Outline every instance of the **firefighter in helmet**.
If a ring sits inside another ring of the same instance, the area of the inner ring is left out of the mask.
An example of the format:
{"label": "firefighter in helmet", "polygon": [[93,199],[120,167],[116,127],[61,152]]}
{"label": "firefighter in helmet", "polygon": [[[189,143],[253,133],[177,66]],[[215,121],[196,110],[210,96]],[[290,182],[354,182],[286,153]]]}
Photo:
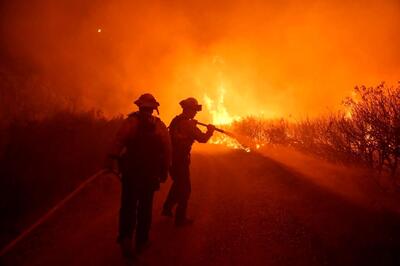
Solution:
{"label": "firefighter in helmet", "polygon": [[171,122],[169,129],[172,147],[172,164],[170,170],[170,174],[173,180],[173,182],[166,200],[163,207],[162,215],[164,216],[173,217],[173,209],[176,204],[175,221],[175,226],[183,226],[191,224],[193,221],[187,218],[186,213],[188,202],[190,196],[191,190],[190,173],[189,169],[191,148],[194,141],[205,143],[211,138],[215,129],[213,125],[207,125],[207,131],[204,133],[196,126],[197,122],[194,118],[199,111],[201,111],[202,107],[195,98],[190,97],[181,101],[180,104],[183,110],[181,114],[175,117]]}
{"label": "firefighter in helmet", "polygon": [[159,189],[160,183],[167,179],[171,156],[171,145],[168,131],[164,123],[157,117],[152,115],[153,111],[158,109],[159,104],[153,96],[149,93],[141,95],[134,103],[139,107],[138,111],[130,114],[123,122],[118,132],[112,148],[109,154],[109,159],[107,164],[108,168],[112,167],[114,161],[118,161],[118,167],[121,174],[121,204],[119,216],[119,234],[117,240],[121,247],[124,256],[128,256],[132,255],[133,248],[132,241],[133,233],[136,227],[135,241],[136,243],[136,251],[140,252],[143,248],[147,246],[152,216],[153,195],[155,191]]}

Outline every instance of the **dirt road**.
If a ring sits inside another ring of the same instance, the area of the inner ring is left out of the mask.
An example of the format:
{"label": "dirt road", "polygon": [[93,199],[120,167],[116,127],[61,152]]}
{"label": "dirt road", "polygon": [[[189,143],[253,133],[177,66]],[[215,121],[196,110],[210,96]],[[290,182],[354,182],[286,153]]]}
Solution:
{"label": "dirt road", "polygon": [[308,174],[269,157],[256,154],[237,151],[220,150],[213,152],[196,152],[192,158],[192,182],[193,190],[189,212],[195,220],[193,227],[175,228],[172,221],[159,215],[169,184],[164,185],[156,196],[150,248],[135,261],[124,261],[115,242],[119,201],[119,182],[113,176],[104,176],[91,183],[87,188],[2,258],[2,265],[197,265],[395,265],[400,265],[400,218],[395,213],[373,203],[354,201],[312,180],[311,175],[320,171],[318,165],[308,165]]}

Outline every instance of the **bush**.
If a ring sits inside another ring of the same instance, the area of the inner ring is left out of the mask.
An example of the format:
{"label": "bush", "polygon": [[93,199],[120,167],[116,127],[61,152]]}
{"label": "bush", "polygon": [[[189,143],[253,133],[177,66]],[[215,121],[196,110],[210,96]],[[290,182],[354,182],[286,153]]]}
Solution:
{"label": "bush", "polygon": [[290,122],[283,120],[265,120],[253,117],[248,117],[233,124],[231,129],[238,134],[246,136],[256,143],[287,145],[333,160],[354,163],[361,163],[381,171],[388,171],[393,177],[398,174],[400,151],[400,83],[395,87],[388,87],[383,83],[376,87],[367,87],[363,86],[355,88],[353,96],[345,99],[343,103],[344,110],[327,116],[314,119],[305,119],[298,122]]}
{"label": "bush", "polygon": [[94,111],[77,113],[68,111],[61,111],[42,120],[14,120],[5,128],[2,138],[6,138],[1,153],[2,159],[0,163],[1,178],[0,183],[0,206],[2,214],[1,227],[5,235],[1,235],[1,242],[5,243],[5,241],[18,234],[18,232],[31,223],[57,202],[64,197],[77,186],[77,184],[100,168],[110,143],[121,121],[121,117],[108,120],[99,112]]}

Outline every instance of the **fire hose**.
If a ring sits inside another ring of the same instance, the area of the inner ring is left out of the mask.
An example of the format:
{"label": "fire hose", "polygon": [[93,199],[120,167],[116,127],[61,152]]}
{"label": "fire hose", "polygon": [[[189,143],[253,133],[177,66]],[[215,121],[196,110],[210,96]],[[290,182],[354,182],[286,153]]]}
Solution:
{"label": "fire hose", "polygon": [[[230,137],[237,139],[237,137],[232,133],[219,128],[215,127],[215,131],[222,133]],[[197,124],[203,126],[207,127],[208,125],[204,123],[202,123],[198,121],[196,121]]]}
{"label": "fire hose", "polygon": [[[235,134],[219,128],[215,128],[215,131],[219,132],[228,136],[236,140],[246,152],[254,151],[258,149],[260,147],[259,145],[255,146],[251,139],[245,136]],[[206,127],[208,126],[208,124],[202,123],[196,120],[196,124]]]}

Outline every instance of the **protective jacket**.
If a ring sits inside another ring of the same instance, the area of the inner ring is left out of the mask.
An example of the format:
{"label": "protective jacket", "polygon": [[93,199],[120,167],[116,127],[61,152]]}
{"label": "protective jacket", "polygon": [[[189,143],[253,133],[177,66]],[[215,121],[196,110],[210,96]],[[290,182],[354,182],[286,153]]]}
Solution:
{"label": "protective jacket", "polygon": [[171,137],[172,149],[172,168],[180,167],[178,165],[185,165],[190,163],[190,155],[192,146],[195,140],[196,141],[203,143],[207,142],[212,135],[212,133],[210,132],[203,133],[196,125],[196,120],[186,118],[184,115],[180,114],[173,119],[170,124],[169,128],[169,132]]}
{"label": "protective jacket", "polygon": [[123,181],[140,190],[144,189],[153,190],[159,189],[159,182],[164,182],[167,177],[171,159],[171,146],[167,128],[163,122],[157,117],[141,112],[136,112],[129,115],[121,127],[117,134],[112,153],[119,156],[119,166],[122,176]]}

